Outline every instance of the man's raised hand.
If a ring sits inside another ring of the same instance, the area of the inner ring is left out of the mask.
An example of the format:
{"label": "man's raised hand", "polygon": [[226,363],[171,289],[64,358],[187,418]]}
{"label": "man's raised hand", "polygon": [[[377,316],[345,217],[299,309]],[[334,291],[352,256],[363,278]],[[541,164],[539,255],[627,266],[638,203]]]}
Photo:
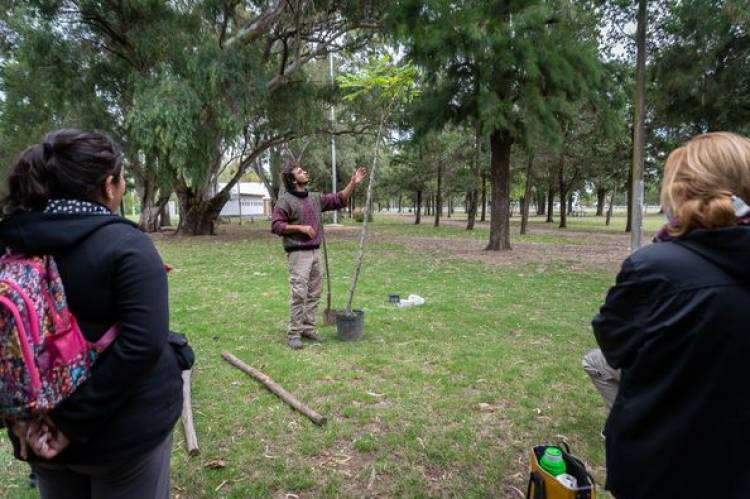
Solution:
{"label": "man's raised hand", "polygon": [[355,186],[360,184],[363,181],[367,174],[367,168],[362,166],[357,168],[352,177],[352,182],[353,182]]}

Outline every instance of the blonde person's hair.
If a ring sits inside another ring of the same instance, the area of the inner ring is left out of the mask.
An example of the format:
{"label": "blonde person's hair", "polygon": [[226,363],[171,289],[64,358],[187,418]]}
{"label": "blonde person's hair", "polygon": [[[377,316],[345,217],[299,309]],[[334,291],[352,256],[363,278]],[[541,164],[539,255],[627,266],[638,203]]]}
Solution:
{"label": "blonde person's hair", "polygon": [[674,218],[669,230],[671,236],[682,236],[696,228],[715,228],[735,225],[736,221],[731,196],[736,195],[750,205],[750,139],[729,132],[715,132],[696,136],[682,146],[672,151],[665,164],[661,192],[662,207]]}

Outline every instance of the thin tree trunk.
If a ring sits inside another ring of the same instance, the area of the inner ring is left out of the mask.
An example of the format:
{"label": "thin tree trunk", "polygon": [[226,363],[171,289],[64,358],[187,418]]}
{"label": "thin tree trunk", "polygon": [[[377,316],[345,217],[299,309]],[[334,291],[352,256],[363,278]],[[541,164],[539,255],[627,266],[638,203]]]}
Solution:
{"label": "thin tree trunk", "polygon": [[561,154],[560,156],[558,174],[559,187],[560,209],[560,221],[559,228],[567,228],[567,213],[566,204],[567,198],[566,185],[564,179],[564,173],[565,165],[564,156]]}
{"label": "thin tree trunk", "polygon": [[529,213],[529,208],[531,196],[532,172],[534,157],[533,153],[529,153],[526,171],[526,177],[524,193],[521,209],[521,223],[520,234],[524,235],[527,233],[527,229]]}
{"label": "thin tree trunk", "polygon": [[598,188],[596,192],[597,192],[597,201],[596,216],[603,216],[604,212],[604,207],[606,199],[607,190],[603,188]]}
{"label": "thin tree trunk", "polygon": [[401,214],[402,212],[402,195],[403,194],[399,193],[398,200],[398,213]]}
{"label": "thin tree trunk", "polygon": [[510,191],[510,157],[513,140],[509,132],[504,130],[494,130],[490,137],[491,153],[491,161],[490,176],[492,193],[489,243],[485,249],[494,251],[511,250],[510,237],[509,195]]}
{"label": "thin tree trunk", "polygon": [[141,204],[141,210],[139,220],[139,227],[146,232],[155,232],[159,230],[159,213],[156,201],[156,195],[157,189],[155,180],[146,175],[145,178],[136,177],[137,184],[136,188]]}
{"label": "thin tree trunk", "polygon": [[161,205],[159,212],[159,223],[160,227],[170,226],[172,225],[170,216],[168,208],[168,201]]}
{"label": "thin tree trunk", "polygon": [[363,208],[364,215],[362,228],[359,241],[355,264],[355,271],[350,286],[346,308],[346,314],[351,316],[353,298],[361,268],[364,249],[364,243],[366,239],[368,220],[371,216],[371,208],[373,187],[376,180],[376,171],[378,163],[381,139],[386,117],[390,114],[390,109],[382,114],[376,138],[372,163],[365,204]]}
{"label": "thin tree trunk", "polygon": [[485,223],[486,219],[486,207],[487,203],[486,201],[487,187],[486,183],[487,177],[485,174],[482,174],[482,183],[481,206],[481,214],[480,221]]}
{"label": "thin tree trunk", "polygon": [[573,192],[572,192],[568,194],[567,201],[567,210],[569,215],[572,215],[573,211]]}
{"label": "thin tree trunk", "polygon": [[419,225],[421,221],[422,196],[422,190],[417,190],[416,192],[416,196],[415,219],[415,225]]}
{"label": "thin tree trunk", "polygon": [[440,218],[442,214],[442,174],[443,166],[440,160],[437,167],[437,188],[435,198],[435,214],[434,227],[438,227],[440,223]]}
{"label": "thin tree trunk", "polygon": [[467,223],[466,230],[473,230],[475,223],[476,219],[477,207],[477,201],[478,193],[476,188],[468,190],[466,194],[467,202]]}
{"label": "thin tree trunk", "polygon": [[606,216],[606,220],[605,225],[609,226],[610,224],[612,214],[613,210],[613,204],[615,193],[615,189],[612,189],[610,196],[609,205]]}
{"label": "thin tree trunk", "polygon": [[537,201],[536,214],[537,216],[541,216],[546,214],[546,196],[543,190],[538,187],[537,185],[536,190],[536,203]]}
{"label": "thin tree trunk", "polygon": [[630,232],[632,223],[632,204],[633,192],[632,188],[633,180],[632,182],[633,176],[632,165],[631,163],[629,170],[628,180],[627,199],[627,214],[625,232]]}
{"label": "thin tree trunk", "polygon": [[546,223],[553,223],[554,198],[555,192],[552,186],[552,180],[548,186],[547,201],[547,214]]}

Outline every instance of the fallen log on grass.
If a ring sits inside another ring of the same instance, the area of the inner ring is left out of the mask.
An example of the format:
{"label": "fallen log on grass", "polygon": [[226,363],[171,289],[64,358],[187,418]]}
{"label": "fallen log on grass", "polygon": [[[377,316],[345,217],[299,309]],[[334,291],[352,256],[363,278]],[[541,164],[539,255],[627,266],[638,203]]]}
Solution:
{"label": "fallen log on grass", "polygon": [[183,390],[183,405],[181,418],[183,426],[187,452],[191,456],[198,455],[200,451],[198,446],[197,437],[193,422],[191,387],[191,376],[192,370],[182,370]]}
{"label": "fallen log on grass", "polygon": [[267,388],[290,406],[307,417],[314,423],[319,426],[325,425],[327,418],[322,416],[299,401],[292,395],[266,375],[260,371],[246,364],[228,352],[223,352],[222,356],[226,361],[260,382]]}

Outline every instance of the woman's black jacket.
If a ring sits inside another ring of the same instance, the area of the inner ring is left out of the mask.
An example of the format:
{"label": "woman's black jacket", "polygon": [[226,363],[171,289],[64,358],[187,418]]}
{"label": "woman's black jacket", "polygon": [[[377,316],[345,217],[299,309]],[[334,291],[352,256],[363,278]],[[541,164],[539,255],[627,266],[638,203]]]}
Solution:
{"label": "woman's black jacket", "polygon": [[621,387],[606,425],[607,487],[619,499],[646,498],[747,498],[750,468],[747,449],[750,444],[750,290],[750,226],[736,226],[710,230],[694,230],[686,236],[673,241],[657,243],[639,250],[626,260],[598,315],[592,320],[596,338],[609,364],[622,370]]}
{"label": "woman's black jacket", "polygon": [[121,217],[113,215],[31,213],[12,217],[0,222],[0,245],[31,254],[53,254],[64,285],[69,307],[77,319],[86,338],[95,342],[113,323],[119,326],[119,337],[94,363],[91,377],[51,413],[52,420],[71,441],[71,445],[51,462],[89,464],[131,457],[155,447],[169,435],[182,409],[181,370],[168,343],[169,321],[167,278],[162,262],[151,240],[132,223]]}

